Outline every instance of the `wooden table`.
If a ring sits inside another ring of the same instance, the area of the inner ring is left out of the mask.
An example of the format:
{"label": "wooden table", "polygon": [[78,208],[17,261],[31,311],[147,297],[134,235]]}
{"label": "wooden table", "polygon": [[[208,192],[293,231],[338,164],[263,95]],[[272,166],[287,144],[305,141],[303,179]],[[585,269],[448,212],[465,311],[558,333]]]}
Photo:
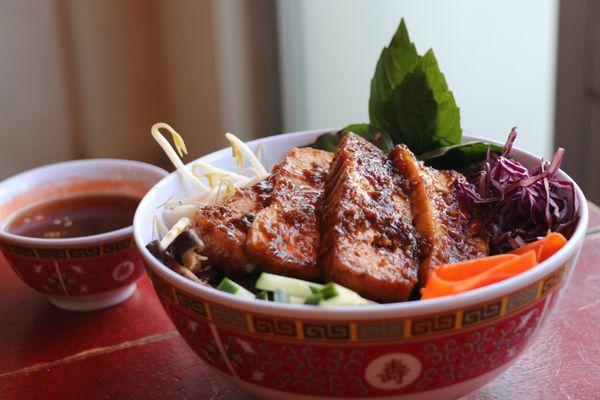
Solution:
{"label": "wooden table", "polygon": [[[49,304],[43,296],[26,287],[0,258],[0,399],[166,399],[254,399],[209,370],[189,348],[178,334],[162,309],[147,278],[140,280],[137,293],[122,305],[105,310],[87,313],[76,313],[60,310]],[[568,288],[545,328],[530,349],[506,373],[466,399],[600,399],[600,277],[598,263],[600,252],[600,208],[590,204],[590,228],[580,259]]]}

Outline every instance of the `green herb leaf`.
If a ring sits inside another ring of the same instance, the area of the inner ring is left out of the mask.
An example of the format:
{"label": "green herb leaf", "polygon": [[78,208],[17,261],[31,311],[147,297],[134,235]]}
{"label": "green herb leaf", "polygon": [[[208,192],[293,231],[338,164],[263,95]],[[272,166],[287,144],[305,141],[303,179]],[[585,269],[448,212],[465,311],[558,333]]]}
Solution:
{"label": "green herb leaf", "polygon": [[460,112],[452,93],[448,88],[445,77],[440,70],[434,54],[431,49],[421,58],[417,53],[414,45],[410,40],[404,20],[402,20],[388,47],[384,48],[379,58],[371,84],[371,92],[369,102],[370,124],[388,133],[394,143],[405,143],[414,152],[418,154],[443,146],[459,144],[461,140]]}
{"label": "green herb leaf", "polygon": [[[341,138],[347,133],[351,131],[375,144],[384,151],[389,152],[395,143],[404,143],[430,165],[440,168],[449,168],[462,169],[485,158],[488,146],[480,141],[461,144],[462,132],[460,121],[460,111],[448,86],[444,75],[440,70],[434,53],[430,49],[423,57],[419,56],[414,45],[410,40],[404,20],[401,21],[389,45],[382,50],[371,84],[369,107],[370,124],[358,124],[350,125],[338,132],[325,134],[319,137],[313,147],[335,152]],[[498,151],[498,146],[492,146],[490,151]]]}
{"label": "green herb leaf", "polygon": [[388,134],[380,129],[372,125],[366,124],[352,124],[342,129],[341,133],[342,134],[338,133],[340,140],[346,134],[350,132],[362,137],[375,145],[381,149],[386,153],[390,151],[394,145],[394,143]]}
{"label": "green herb leaf", "polygon": [[326,151],[335,152],[340,141],[340,137],[338,137],[338,133],[326,133],[319,136],[314,143],[307,145],[307,147],[312,147],[317,149]]}
{"label": "green herb leaf", "polygon": [[418,158],[434,168],[443,169],[448,169],[463,170],[471,165],[485,160],[489,146],[490,152],[497,153],[502,153],[503,147],[498,145],[490,144],[479,141],[471,141],[464,143],[450,146],[442,147],[429,151],[418,156]]}
{"label": "green herb leaf", "polygon": [[462,132],[460,125],[460,111],[456,104],[452,93],[447,86],[444,75],[440,71],[433,51],[429,50],[419,62],[415,70],[407,74],[403,81],[395,87],[388,100],[383,104],[381,112],[386,120],[382,128],[391,134],[394,143],[405,143],[414,153],[419,154],[439,147],[452,145],[460,143]]}
{"label": "green herb leaf", "polygon": [[420,58],[413,43],[410,40],[404,20],[402,19],[399,26],[392,39],[389,46],[383,49],[376,66],[376,70],[371,82],[371,91],[369,101],[369,111],[370,121],[372,125],[385,129],[387,118],[382,114],[383,106],[388,100],[395,87],[403,81],[408,73],[414,70],[419,62]]}
{"label": "green herb leaf", "polygon": [[390,151],[394,144],[389,135],[373,126],[368,124],[352,124],[335,133],[327,133],[318,137],[314,144],[309,146],[312,147],[328,151],[335,152],[340,141],[348,132],[352,132],[364,138],[386,152]]}
{"label": "green herb leaf", "polygon": [[268,302],[268,295],[266,291],[260,291],[260,292],[256,294],[256,299],[263,300],[267,300]]}

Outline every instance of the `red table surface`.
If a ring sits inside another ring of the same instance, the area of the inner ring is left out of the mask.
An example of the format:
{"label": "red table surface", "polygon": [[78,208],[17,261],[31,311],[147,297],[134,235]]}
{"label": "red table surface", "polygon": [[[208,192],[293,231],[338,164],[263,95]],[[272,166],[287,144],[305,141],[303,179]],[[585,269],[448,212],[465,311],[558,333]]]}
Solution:
{"label": "red table surface", "polygon": [[[254,399],[212,372],[187,346],[167,318],[146,276],[138,282],[138,292],[123,304],[109,309],[86,313],[67,312],[54,307],[43,296],[26,287],[7,266],[4,259],[0,259],[0,399],[226,399]],[[600,254],[600,208],[590,204],[590,226],[580,259],[566,292],[541,333],[523,356],[501,376],[465,399],[600,399],[600,289],[600,277],[596,263]]]}

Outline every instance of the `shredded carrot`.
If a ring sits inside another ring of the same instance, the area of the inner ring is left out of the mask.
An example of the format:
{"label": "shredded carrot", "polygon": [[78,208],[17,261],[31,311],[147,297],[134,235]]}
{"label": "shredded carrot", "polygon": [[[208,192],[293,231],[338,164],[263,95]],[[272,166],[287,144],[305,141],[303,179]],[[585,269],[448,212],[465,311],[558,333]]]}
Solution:
{"label": "shredded carrot", "polygon": [[483,258],[472,259],[453,264],[445,265],[444,267],[437,270],[437,275],[444,280],[453,281],[459,281],[473,276],[512,259],[518,258],[518,256],[513,254],[502,254]]}
{"label": "shredded carrot", "polygon": [[457,283],[454,289],[455,294],[489,285],[519,274],[528,270],[538,264],[535,250],[531,250],[515,258],[477,275]]}
{"label": "shredded carrot", "polygon": [[516,249],[512,251],[512,254],[522,254],[527,251],[533,249],[537,250],[541,257],[537,260],[540,262],[545,260],[554,254],[567,243],[567,239],[561,234],[556,232],[550,232],[546,237]]}
{"label": "shredded carrot", "polygon": [[421,295],[421,300],[445,296],[442,294],[438,294],[437,292],[430,290],[429,291],[427,287],[422,287],[420,291]]}
{"label": "shredded carrot", "polygon": [[440,296],[452,294],[454,285],[453,282],[440,278],[436,272],[434,272],[428,277],[427,283],[425,287],[421,289],[422,299],[427,298],[439,297]]}
{"label": "shredded carrot", "polygon": [[549,233],[546,237],[517,249],[510,254],[505,254],[469,260],[453,264],[443,265],[431,273],[425,286],[421,290],[421,299],[426,299],[461,293],[501,281],[527,271],[554,254],[568,242],[560,233]]}
{"label": "shredded carrot", "polygon": [[535,251],[531,250],[521,255],[515,255],[509,254],[482,258],[470,260],[466,262],[442,266],[431,274],[426,285],[421,291],[422,299],[431,298],[460,293],[497,282],[518,274],[531,268],[537,264],[537,256]]}

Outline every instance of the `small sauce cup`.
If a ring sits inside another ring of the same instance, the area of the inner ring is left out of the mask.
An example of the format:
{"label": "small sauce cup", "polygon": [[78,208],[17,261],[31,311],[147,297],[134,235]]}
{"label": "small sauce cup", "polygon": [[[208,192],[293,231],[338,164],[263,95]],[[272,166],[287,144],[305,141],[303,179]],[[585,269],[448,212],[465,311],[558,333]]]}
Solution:
{"label": "small sauce cup", "polygon": [[0,250],[10,266],[21,279],[32,288],[46,295],[51,303],[60,308],[75,311],[87,311],[105,308],[121,303],[130,297],[136,290],[136,282],[143,272],[143,263],[132,237],[132,226],[100,234],[70,238],[36,238],[16,235],[8,231],[6,227],[14,215],[27,207],[60,197],[93,194],[117,194],[137,197],[141,199],[150,188],[168,173],[164,170],[149,164],[129,160],[111,159],[90,159],[57,163],[24,172],[0,182]]}

